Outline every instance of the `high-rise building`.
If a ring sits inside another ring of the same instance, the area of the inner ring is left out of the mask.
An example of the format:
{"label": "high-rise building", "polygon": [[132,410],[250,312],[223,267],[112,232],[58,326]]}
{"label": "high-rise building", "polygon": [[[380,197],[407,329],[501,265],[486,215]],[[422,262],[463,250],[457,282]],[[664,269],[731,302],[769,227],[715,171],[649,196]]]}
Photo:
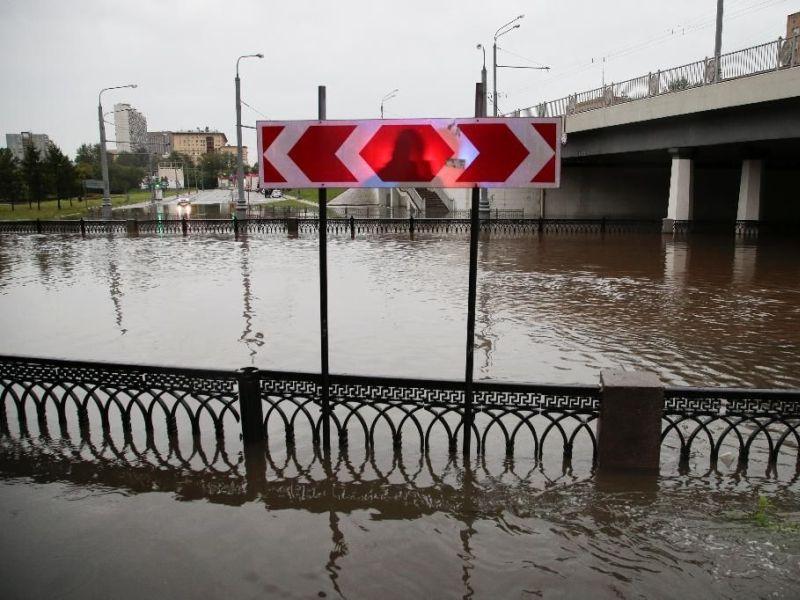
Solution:
{"label": "high-rise building", "polygon": [[123,152],[134,152],[147,147],[147,123],[144,115],[126,103],[119,103],[114,105],[114,115],[116,146],[118,151]]}
{"label": "high-rise building", "polygon": [[26,147],[33,146],[39,153],[43,159],[51,142],[48,135],[44,134],[36,134],[29,132],[22,132],[20,133],[6,133],[6,146],[12,153],[16,159],[21,161],[23,159]]}
{"label": "high-rise building", "polygon": [[207,127],[203,130],[189,131],[180,131],[172,132],[172,150],[190,156],[195,163],[206,153],[218,151],[227,144],[227,138],[225,134],[217,131],[211,131]]}
{"label": "high-rise building", "polygon": [[172,151],[172,132],[166,131],[161,131],[151,132],[147,131],[147,147],[150,152],[163,156],[169,155]]}

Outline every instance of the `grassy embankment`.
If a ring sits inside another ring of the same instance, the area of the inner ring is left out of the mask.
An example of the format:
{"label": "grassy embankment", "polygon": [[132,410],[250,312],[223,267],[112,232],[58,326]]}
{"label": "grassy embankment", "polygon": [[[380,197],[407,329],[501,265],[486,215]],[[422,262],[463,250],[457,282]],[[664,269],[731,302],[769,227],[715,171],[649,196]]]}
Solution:
{"label": "grassy embankment", "polygon": [[[303,200],[312,202],[316,204],[318,201],[318,189],[288,189],[283,191],[286,194]],[[335,198],[346,190],[346,188],[328,188],[328,201],[329,201]]]}
{"label": "grassy embankment", "polygon": [[[72,207],[67,199],[61,199],[61,208],[59,212],[56,200],[41,201],[41,209],[37,209],[35,202],[30,209],[27,202],[15,203],[13,212],[10,204],[0,204],[0,220],[34,220],[79,219],[87,216],[90,209],[98,209],[102,203],[102,196],[92,196],[80,201],[72,198]],[[129,205],[148,201],[151,193],[147,190],[135,190],[126,195],[112,195],[111,200],[114,207]],[[176,195],[176,190],[164,190],[164,197]],[[181,190],[182,194],[188,190]]]}

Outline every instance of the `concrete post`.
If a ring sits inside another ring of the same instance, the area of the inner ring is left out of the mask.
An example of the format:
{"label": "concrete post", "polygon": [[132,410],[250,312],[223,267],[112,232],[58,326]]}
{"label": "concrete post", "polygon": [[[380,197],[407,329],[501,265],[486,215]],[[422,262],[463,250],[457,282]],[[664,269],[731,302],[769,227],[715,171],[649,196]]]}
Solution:
{"label": "concrete post", "polygon": [[289,238],[297,238],[299,234],[299,224],[297,218],[287,218],[286,221],[287,233]]}
{"label": "concrete post", "polygon": [[745,159],[742,163],[740,186],[737,215],[737,233],[744,235],[756,235],[761,215],[761,200],[763,163],[762,159]]}
{"label": "concrete post", "polygon": [[601,372],[601,404],[598,425],[598,466],[601,471],[615,471],[624,470],[644,472],[658,472],[660,459],[661,425],[664,402],[663,387],[655,373],[606,369]]}
{"label": "concrete post", "polygon": [[662,232],[671,234],[675,229],[675,223],[691,221],[693,213],[693,173],[694,167],[692,157],[686,151],[676,150],[671,150],[672,158],[670,185],[667,216],[663,221]]}
{"label": "concrete post", "polygon": [[127,219],[126,222],[126,228],[128,236],[132,237],[138,235],[138,221],[135,219]]}

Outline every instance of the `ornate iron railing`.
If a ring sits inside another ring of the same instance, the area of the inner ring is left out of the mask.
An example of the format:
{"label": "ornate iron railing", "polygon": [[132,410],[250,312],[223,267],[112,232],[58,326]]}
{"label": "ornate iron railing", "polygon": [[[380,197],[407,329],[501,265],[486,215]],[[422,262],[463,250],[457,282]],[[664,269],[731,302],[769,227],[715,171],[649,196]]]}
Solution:
{"label": "ornate iron railing", "polygon": [[289,447],[304,443],[319,446],[323,420],[330,419],[332,439],[342,451],[352,446],[372,450],[384,446],[400,450],[426,452],[436,448],[452,454],[465,434],[464,423],[469,423],[476,455],[490,453],[509,457],[521,452],[540,461],[546,458],[571,459],[574,448],[581,447],[581,457],[592,463],[597,451],[595,423],[599,406],[598,386],[557,386],[480,382],[475,384],[469,421],[465,416],[466,398],[464,382],[331,375],[329,411],[321,404],[320,375],[263,371],[257,372],[256,396],[243,397],[244,373],[7,357],[0,360],[0,433],[8,435],[14,428],[18,437],[69,438],[76,433],[87,442],[85,448],[94,459],[141,459],[159,454],[176,467],[199,467],[228,471],[241,462],[242,436],[247,425],[246,402],[261,403],[256,428],[266,440],[284,440]]}
{"label": "ornate iron railing", "polygon": [[664,428],[662,434],[662,444],[667,441],[677,444],[683,469],[687,468],[692,457],[707,456],[709,469],[717,469],[721,457],[730,469],[735,463],[737,470],[745,469],[753,456],[758,455],[758,459],[766,468],[767,472],[775,472],[780,456],[795,454],[796,469],[800,469],[800,392],[796,390],[751,390],[716,388],[670,388],[665,389]]}
{"label": "ornate iron railing", "polygon": [[[399,448],[410,445],[422,452],[429,451],[434,440],[442,443],[449,451],[454,452],[464,432],[465,385],[461,382],[338,375],[332,375],[330,388],[332,433],[343,449],[354,436],[370,450],[383,442]],[[584,441],[591,450],[592,461],[596,453],[596,438],[593,423],[597,417],[599,406],[598,388],[594,386],[558,386],[488,382],[476,382],[471,406],[475,414],[471,427],[474,448],[481,455],[496,442],[507,456],[512,456],[519,445],[524,444],[531,454],[541,461],[548,439],[556,438],[562,457],[571,457],[576,441]],[[300,427],[315,443],[319,443],[324,414],[319,404],[320,376],[263,372],[260,379],[265,429],[269,432],[273,421],[279,425],[290,444]]]}
{"label": "ornate iron railing", "polygon": [[698,87],[782,69],[800,66],[800,35],[785,39],[781,38],[755,46],[721,55],[718,70],[714,58],[708,58],[684,65],[643,75],[618,83],[614,83],[598,88],[573,94],[553,101],[547,101],[515,111],[510,114],[545,117],[564,116]]}
{"label": "ornate iron railing", "polygon": [[[529,461],[536,469],[557,463],[565,474],[572,469],[573,458],[590,469],[596,462],[602,390],[597,385],[567,386],[476,381],[469,402],[464,382],[341,375],[330,375],[329,405],[322,404],[321,375],[258,370],[224,371],[139,366],[0,356],[0,437],[14,448],[56,449],[80,460],[145,465],[218,474],[244,474],[246,464],[247,430],[267,445],[267,456],[291,456],[298,447],[319,459],[323,422],[330,424],[331,445],[344,457],[363,452],[366,461],[389,449],[398,456],[441,454],[455,460],[467,427],[470,432],[472,453],[478,460]],[[764,467],[767,474],[800,472],[800,390],[758,390],[666,387],[661,443],[663,457],[675,456],[681,470],[705,466],[716,471],[720,460],[738,473],[753,463]],[[263,453],[254,466],[257,473],[265,469]]]}
{"label": "ornate iron railing", "polygon": [[[52,221],[0,221],[0,233],[32,234],[119,235],[192,235],[213,234],[224,235],[286,233],[296,224],[298,233],[317,233],[320,222],[315,218],[282,219],[256,218],[247,220],[223,219],[194,219],[79,221],[56,220]],[[491,218],[481,223],[481,230],[492,233],[605,233],[660,232],[661,220],[615,219],[558,219],[508,218]],[[327,233],[354,237],[359,234],[405,233],[467,233],[470,228],[470,218],[361,218],[327,218]]]}

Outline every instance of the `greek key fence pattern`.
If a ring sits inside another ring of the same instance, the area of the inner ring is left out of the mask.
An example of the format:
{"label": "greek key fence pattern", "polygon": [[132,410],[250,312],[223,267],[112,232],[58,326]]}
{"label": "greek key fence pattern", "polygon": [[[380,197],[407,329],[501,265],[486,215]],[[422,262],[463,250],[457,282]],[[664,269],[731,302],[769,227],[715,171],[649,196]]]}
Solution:
{"label": "greek key fence pattern", "polygon": [[[0,221],[0,233],[33,234],[70,234],[86,236],[99,235],[227,235],[235,237],[241,234],[286,234],[295,223],[299,234],[317,234],[320,222],[315,218],[284,219],[280,218],[252,218],[247,220],[223,219],[185,219],[109,221],[84,220],[74,221]],[[545,219],[523,218],[491,218],[481,222],[481,231],[499,234],[523,234],[548,233],[573,234],[660,233],[661,222],[652,220],[602,219]],[[419,218],[411,217],[406,219],[394,218],[328,218],[326,231],[333,235],[404,234],[424,233],[445,234],[467,234],[470,229],[470,218]]]}
{"label": "greek key fence pattern", "polygon": [[24,440],[34,436],[47,439],[57,436],[68,446],[74,439],[79,440],[73,451],[97,459],[145,460],[149,457],[176,466],[228,470],[234,466],[226,445],[226,435],[237,434],[239,418],[238,395],[235,376],[220,372],[136,367],[87,363],[0,358],[0,435],[15,435]]}
{"label": "greek key fence pattern", "polygon": [[[397,448],[410,447],[425,452],[438,442],[454,453],[464,435],[465,390],[463,383],[438,381],[333,375],[330,381],[331,418],[333,437],[338,439],[340,449],[346,449],[354,439],[370,450],[384,442]],[[511,457],[522,444],[527,452],[541,461],[547,445],[558,448],[558,456],[570,458],[576,441],[583,442],[592,462],[596,455],[596,419],[600,407],[597,387],[568,387],[520,385],[480,382],[475,384],[472,408],[476,414],[470,431],[478,455],[496,447]],[[264,405],[264,431],[273,432],[277,423],[290,445],[301,429],[315,443],[319,443],[324,415],[318,402],[320,381],[317,376],[308,376],[304,381],[281,379],[270,373],[262,376],[260,388]]]}
{"label": "greek key fence pattern", "polygon": [[[360,452],[368,456],[391,449],[400,455],[438,453],[456,458],[466,435],[470,435],[472,452],[476,460],[529,460],[540,467],[557,462],[567,471],[574,460],[594,466],[598,452],[598,425],[603,394],[598,385],[562,386],[478,381],[469,396],[464,382],[341,375],[329,376],[329,404],[323,404],[321,375],[270,371],[222,371],[139,366],[0,356],[0,438],[11,447],[61,453],[85,460],[161,466],[192,472],[243,474],[247,451],[243,439],[252,431],[279,456],[303,447],[319,455],[324,421],[329,423],[333,447],[344,457]],[[800,391],[666,387],[662,434],[662,456],[677,455],[682,469],[717,469],[720,461],[740,471],[763,466],[767,474],[800,472]]]}
{"label": "greek key fence pattern", "polygon": [[720,459],[739,470],[745,470],[752,458],[757,457],[769,472],[775,472],[779,464],[779,459],[790,460],[794,454],[795,469],[800,469],[800,391],[714,389],[700,388],[666,388],[662,438],[662,445],[668,440],[675,444],[679,450],[682,467],[687,468],[692,457],[707,457],[709,469],[717,469]]}

